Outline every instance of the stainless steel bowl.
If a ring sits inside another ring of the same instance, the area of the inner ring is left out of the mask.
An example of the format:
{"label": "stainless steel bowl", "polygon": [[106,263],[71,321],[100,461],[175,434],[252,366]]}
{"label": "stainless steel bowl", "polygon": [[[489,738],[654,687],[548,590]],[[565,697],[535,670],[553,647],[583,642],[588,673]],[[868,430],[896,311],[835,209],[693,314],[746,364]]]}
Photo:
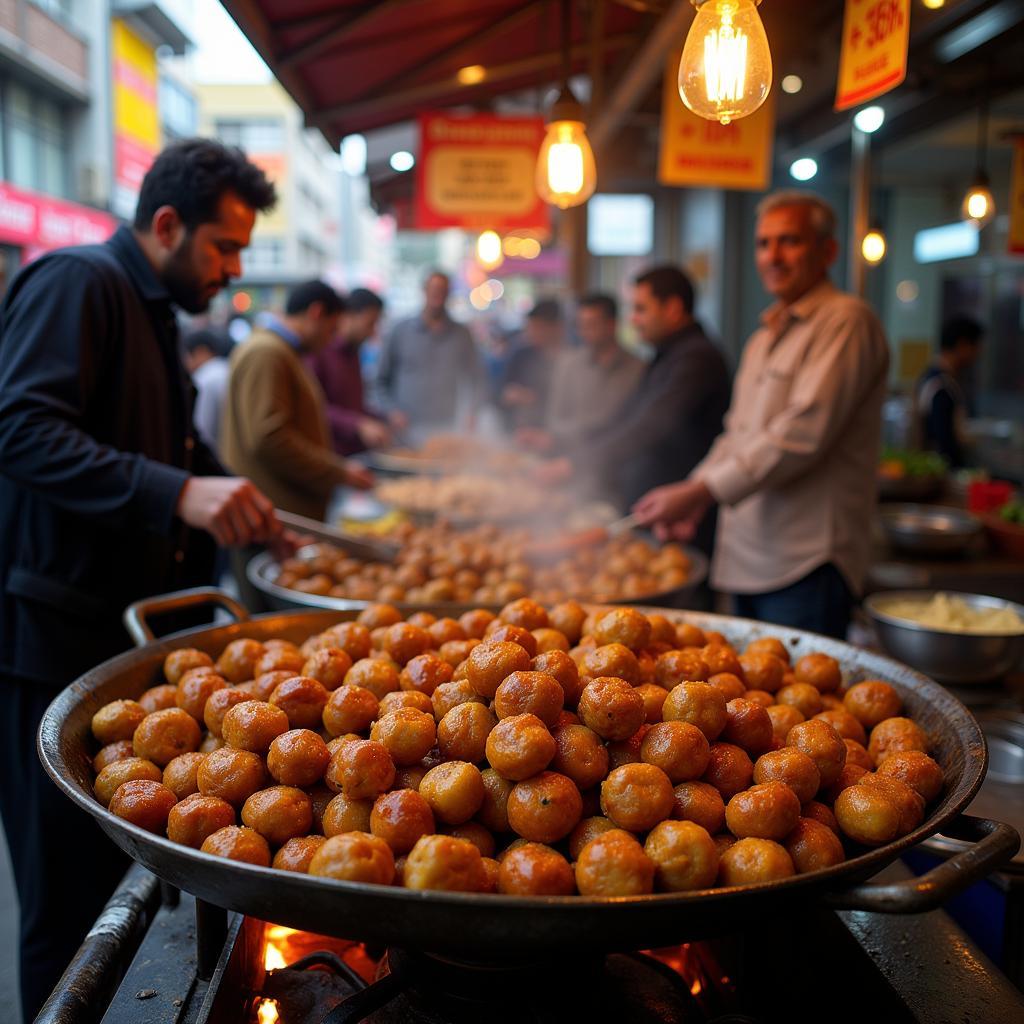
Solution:
{"label": "stainless steel bowl", "polygon": [[952,508],[912,504],[903,504],[881,508],[880,513],[881,522],[889,542],[894,548],[914,554],[927,555],[949,555],[962,553],[981,531],[982,524],[966,511]]}
{"label": "stainless steel bowl", "polygon": [[[935,591],[887,591],[873,594],[864,601],[864,608],[872,621],[882,647],[895,658],[943,683],[965,685],[987,682],[1004,675],[1016,667],[1024,657],[1024,633],[982,634],[942,631],[888,614],[884,608],[898,600],[930,600]],[[1024,606],[990,596],[953,592],[946,592],[976,608],[1011,608],[1024,619]]]}

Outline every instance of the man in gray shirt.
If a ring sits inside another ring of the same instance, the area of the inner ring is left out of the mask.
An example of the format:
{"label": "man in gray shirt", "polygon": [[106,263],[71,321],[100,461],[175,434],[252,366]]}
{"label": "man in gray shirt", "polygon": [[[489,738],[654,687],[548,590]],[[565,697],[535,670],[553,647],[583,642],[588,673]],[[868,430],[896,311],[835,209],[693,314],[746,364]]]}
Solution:
{"label": "man in gray shirt", "polygon": [[419,444],[431,434],[469,426],[483,393],[483,371],[476,347],[467,328],[451,319],[447,311],[449,277],[435,270],[429,274],[424,285],[425,304],[421,315],[398,322],[385,340],[382,350],[378,380],[382,397],[389,407],[402,413],[407,418],[410,439]]}

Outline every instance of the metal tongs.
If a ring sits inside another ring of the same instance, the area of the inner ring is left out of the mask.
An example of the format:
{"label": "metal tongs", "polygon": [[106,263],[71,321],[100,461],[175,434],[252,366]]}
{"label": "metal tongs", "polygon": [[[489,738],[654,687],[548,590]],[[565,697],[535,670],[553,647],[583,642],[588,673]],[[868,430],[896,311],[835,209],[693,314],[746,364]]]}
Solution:
{"label": "metal tongs", "polygon": [[527,557],[532,558],[558,556],[601,544],[633,529],[639,524],[635,514],[629,514],[605,525],[592,527],[560,534],[545,540],[536,541],[529,544],[525,551]]}
{"label": "metal tongs", "polygon": [[353,535],[313,519],[280,509],[275,509],[275,516],[281,524],[297,532],[337,546],[356,557],[368,561],[391,563],[395,560],[399,546],[381,541]]}

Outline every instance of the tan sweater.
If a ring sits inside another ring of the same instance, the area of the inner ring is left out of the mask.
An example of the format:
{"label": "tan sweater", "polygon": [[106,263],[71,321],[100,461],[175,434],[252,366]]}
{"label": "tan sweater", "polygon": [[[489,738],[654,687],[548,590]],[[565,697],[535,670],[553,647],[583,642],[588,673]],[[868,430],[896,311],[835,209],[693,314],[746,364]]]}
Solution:
{"label": "tan sweater", "polygon": [[222,424],[221,455],[232,471],[253,481],[279,508],[323,521],[332,490],[346,481],[345,461],[334,454],[324,410],[325,400],[318,382],[307,371],[297,350],[269,329],[258,328],[236,348],[231,358],[231,372]]}

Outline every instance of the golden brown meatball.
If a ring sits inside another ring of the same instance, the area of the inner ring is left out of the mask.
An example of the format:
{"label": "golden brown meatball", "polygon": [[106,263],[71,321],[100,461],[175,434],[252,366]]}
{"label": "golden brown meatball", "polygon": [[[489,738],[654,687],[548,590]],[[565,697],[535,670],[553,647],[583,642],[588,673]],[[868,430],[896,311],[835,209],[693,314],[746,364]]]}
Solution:
{"label": "golden brown meatball", "polygon": [[356,621],[371,630],[377,628],[390,626],[402,621],[403,616],[399,610],[392,605],[380,603],[372,604],[360,612]]}
{"label": "golden brown meatball", "polygon": [[231,683],[237,683],[252,679],[256,674],[254,670],[256,662],[262,654],[264,649],[262,644],[255,640],[244,638],[229,642],[215,663],[218,674]]}
{"label": "golden brown meatball", "polygon": [[237,688],[250,693],[250,698],[262,701],[268,701],[271,695],[280,683],[293,677],[294,673],[287,671],[276,670],[271,672],[263,673],[250,682],[238,684]]}
{"label": "golden brown meatball", "polygon": [[178,708],[169,708],[146,715],[138,725],[133,736],[133,745],[136,756],[149,760],[161,767],[165,767],[172,759],[182,753],[195,751],[199,746],[201,734],[198,724],[188,713]]}
{"label": "golden brown meatball", "polygon": [[92,762],[94,772],[98,775],[108,765],[134,756],[134,748],[131,740],[127,739],[108,744],[97,753]]}
{"label": "golden brown meatball", "polygon": [[435,819],[429,803],[420,793],[409,789],[398,789],[379,796],[374,803],[369,821],[369,830],[387,843],[395,855],[408,853],[421,836],[435,834]]}
{"label": "golden brown meatball", "polygon": [[793,862],[784,847],[769,839],[751,837],[740,839],[730,846],[721,856],[719,871],[719,882],[724,886],[743,886],[780,880],[795,875]]}
{"label": "golden brown meatball", "polygon": [[494,709],[499,719],[524,714],[535,715],[552,728],[561,713],[564,696],[562,688],[556,679],[547,673],[531,672],[513,672],[498,686],[494,698]]}
{"label": "golden brown meatball", "polygon": [[380,701],[378,715],[378,720],[395,711],[403,709],[413,709],[433,717],[433,708],[432,699],[424,694],[417,691],[399,691],[386,694]]}
{"label": "golden brown meatball", "polygon": [[845,853],[838,837],[830,828],[818,821],[802,816],[785,840],[784,845],[792,860],[797,873],[802,874],[831,867],[845,861]]}
{"label": "golden brown meatball", "polygon": [[866,732],[858,720],[843,708],[826,709],[813,717],[831,725],[842,738],[854,740],[862,745],[866,744],[867,740]]}
{"label": "golden brown meatball", "polygon": [[403,690],[414,690],[431,696],[440,684],[451,682],[454,668],[434,654],[421,654],[411,659],[400,674],[400,685]]}
{"label": "golden brown meatball", "polygon": [[321,726],[325,707],[329,696],[328,691],[317,680],[302,676],[294,676],[278,685],[269,698],[269,703],[285,712],[289,727],[315,729]]}
{"label": "golden brown meatball", "polygon": [[844,743],[847,748],[847,753],[846,764],[857,764],[869,771],[874,768],[874,762],[867,750],[863,745],[851,739],[844,738]]}
{"label": "golden brown meatball", "polygon": [[244,824],[265,837],[270,845],[276,847],[283,845],[288,840],[308,833],[312,824],[312,806],[309,796],[299,788],[281,785],[258,791],[249,796],[242,807],[241,817]]}
{"label": "golden brown meatball", "polygon": [[477,821],[496,834],[504,833],[509,831],[507,811],[507,801],[514,785],[512,781],[503,777],[493,768],[487,768],[481,774],[485,792],[484,799],[477,816]]}
{"label": "golden brown meatball", "polygon": [[747,688],[743,681],[731,673],[718,673],[707,678],[707,683],[719,691],[724,697],[727,702],[733,699],[748,696]]}
{"label": "golden brown meatball", "polygon": [[727,702],[721,692],[707,683],[689,682],[680,684],[671,690],[663,706],[663,720],[668,721],[683,721],[695,726],[702,731],[709,742],[714,742],[722,732],[728,721]]}
{"label": "golden brown meatball", "polygon": [[306,875],[313,857],[326,840],[323,835],[310,835],[290,839],[278,850],[273,859],[271,866],[277,869]]}
{"label": "golden brown meatball", "polygon": [[270,774],[280,785],[303,787],[313,786],[322,779],[330,758],[326,744],[320,736],[310,730],[290,730],[274,738],[267,754],[267,766]]}
{"label": "golden brown meatball", "polygon": [[378,715],[379,702],[372,692],[359,686],[344,684],[331,692],[322,713],[322,725],[332,737],[352,733],[366,733]]}
{"label": "golden brown meatball", "polygon": [[441,756],[448,760],[457,760],[478,763],[485,759],[487,739],[498,720],[492,712],[481,703],[471,701],[457,706],[446,713],[437,726],[437,743]]}
{"label": "golden brown meatball", "polygon": [[296,674],[316,680],[328,691],[333,691],[342,684],[353,665],[352,658],[341,648],[321,648],[304,661]]}
{"label": "golden brown meatball", "polygon": [[771,720],[773,729],[774,739],[777,746],[784,746],[790,729],[795,725],[805,720],[800,711],[790,705],[778,704],[766,709]]}
{"label": "golden brown meatball", "polygon": [[148,713],[141,704],[133,700],[116,700],[105,705],[94,714],[91,722],[92,734],[101,745],[132,739],[137,728],[146,717]]}
{"label": "golden brown meatball", "polygon": [[197,849],[201,847],[206,838],[221,829],[235,824],[235,811],[231,805],[217,797],[205,796],[196,792],[182,799],[170,809],[167,821],[167,837],[173,841]]}
{"label": "golden brown meatball", "polygon": [[843,703],[846,710],[857,719],[865,729],[872,729],[885,719],[898,716],[902,708],[902,701],[897,691],[890,684],[877,680],[866,680],[852,685],[843,698]]}
{"label": "golden brown meatball", "polygon": [[883,763],[886,758],[894,753],[915,750],[927,753],[929,746],[928,737],[918,725],[908,718],[896,717],[883,720],[871,730],[868,746],[868,750],[876,765]]}
{"label": "golden brown meatball", "polygon": [[513,672],[529,670],[531,657],[525,649],[518,644],[507,641],[494,642],[488,641],[474,648],[467,660],[467,678],[477,693],[486,698],[493,698],[500,684]]}
{"label": "golden brown meatball", "polygon": [[755,702],[744,698],[737,698],[727,703],[727,723],[721,734],[722,740],[740,747],[752,755],[756,756],[770,749],[774,743],[774,735],[771,719],[767,712],[766,708]]}
{"label": "golden brown meatball", "polygon": [[364,623],[348,621],[340,623],[327,630],[325,634],[330,640],[329,646],[337,647],[345,652],[355,663],[369,656],[371,649],[370,629]]}
{"label": "golden brown meatball", "polygon": [[235,749],[251,751],[258,754],[265,755],[275,737],[285,732],[290,728],[288,716],[284,710],[271,703],[251,700],[236,704],[226,712],[222,720],[222,734],[226,743]]}
{"label": "golden brown meatball", "polygon": [[656,864],[655,883],[660,891],[679,892],[703,889],[713,886],[718,872],[719,854],[714,842],[705,829],[690,821],[670,821],[660,822],[649,834],[644,845],[644,853]]}
{"label": "golden brown meatball", "polygon": [[390,756],[395,765],[408,766],[417,763],[434,745],[436,738],[436,726],[432,715],[411,707],[404,707],[383,714],[372,726],[370,738],[381,744]]}
{"label": "golden brown meatball", "polygon": [[371,827],[373,799],[351,799],[343,793],[338,793],[324,807],[321,816],[321,825],[324,835],[329,837],[347,832],[369,832]]}
{"label": "golden brown meatball", "polygon": [[682,682],[705,681],[709,678],[710,670],[698,651],[690,649],[670,650],[659,655],[655,663],[655,682],[666,689],[671,689]]}
{"label": "golden brown meatball", "polygon": [[520,598],[505,605],[499,614],[499,620],[529,630],[548,627],[549,623],[548,614],[541,605],[529,598]]}
{"label": "golden brown meatball", "polygon": [[819,770],[821,785],[825,787],[830,786],[836,779],[846,760],[847,752],[845,744],[833,727],[826,722],[816,719],[796,724],[788,733],[786,741],[788,745],[797,747],[815,762]]}
{"label": "golden brown meatball", "polygon": [[782,782],[771,781],[753,786],[747,790],[736,794],[729,801],[726,808],[726,822],[730,831],[739,838],[749,837],[782,840],[792,830],[800,816],[801,804],[793,790]]}
{"label": "golden brown meatball", "polygon": [[663,770],[673,784],[701,778],[710,760],[710,745],[701,730],[695,726],[681,721],[668,721],[653,724],[643,737],[640,753],[642,761],[656,766]]}
{"label": "golden brown meatball", "polygon": [[507,779],[519,781],[530,777],[545,769],[553,758],[557,750],[556,742],[542,721],[531,713],[502,719],[490,732],[486,741],[486,756],[490,766]]}
{"label": "golden brown meatball", "polygon": [[572,868],[562,855],[550,847],[536,842],[528,842],[512,850],[500,863],[497,886],[499,892],[517,895],[572,895],[575,891],[575,880]]}
{"label": "golden brown meatball", "polygon": [[266,781],[266,772],[263,760],[253,752],[224,747],[208,754],[197,770],[197,783],[201,794],[221,798],[236,807],[240,807],[250,795],[263,787]]}
{"label": "golden brown meatball", "polygon": [[202,720],[210,734],[218,739],[222,737],[222,731],[223,717],[230,708],[245,701],[253,699],[253,695],[249,690],[238,687],[224,686],[214,690],[207,699],[202,712]]}
{"label": "golden brown meatball", "polygon": [[813,800],[804,804],[801,811],[802,817],[812,819],[826,826],[838,836],[840,832],[837,820],[831,809],[826,804]]}
{"label": "golden brown meatball", "polygon": [[253,677],[272,671],[287,671],[294,675],[298,675],[307,658],[296,648],[290,647],[270,646],[271,641],[265,645],[265,651],[256,661],[253,667]]}
{"label": "golden brown meatball", "polygon": [[676,626],[676,642],[680,648],[703,648],[707,643],[707,639],[703,631],[698,627],[689,623],[682,623]]}
{"label": "golden brown meatball", "polygon": [[753,772],[753,763],[747,753],[740,747],[724,742],[711,743],[709,763],[702,779],[716,788],[726,800],[748,787],[751,781]]}
{"label": "golden brown meatball", "polygon": [[665,772],[653,765],[642,763],[624,765],[611,771],[600,788],[600,804],[602,813],[620,827],[632,831],[645,831],[672,815],[675,804],[672,784]]}
{"label": "golden brown meatball", "polygon": [[925,804],[922,797],[910,786],[894,777],[865,772],[857,784],[880,789],[887,794],[897,807],[900,817],[898,835],[902,836],[914,830],[923,821]]}
{"label": "golden brown meatball", "polygon": [[420,838],[408,855],[403,873],[403,884],[410,889],[473,892],[481,891],[488,881],[478,848],[469,840],[443,835],[428,835]]}
{"label": "golden brown meatball", "polygon": [[177,686],[184,674],[193,668],[212,667],[214,662],[208,653],[192,648],[182,648],[169,653],[164,661],[163,668],[164,675],[170,685]]}
{"label": "golden brown meatball", "polygon": [[786,669],[786,664],[773,654],[762,652],[747,652],[740,657],[740,662],[748,689],[758,689],[773,693],[777,692],[783,685],[783,679]]}
{"label": "golden brown meatball", "polygon": [[110,799],[109,810],[115,815],[150,832],[161,834],[165,832],[168,816],[177,800],[173,793],[159,782],[146,779],[132,779],[121,784]]}
{"label": "golden brown meatball", "polygon": [[701,651],[701,656],[708,668],[710,676],[722,673],[730,673],[744,680],[744,673],[740,660],[732,648],[721,642],[713,642],[709,637],[709,642]]}
{"label": "golden brown meatball", "polygon": [[557,749],[550,766],[552,770],[568,777],[583,791],[599,783],[608,775],[609,765],[608,751],[597,734],[581,723],[557,728],[553,734]]}
{"label": "golden brown meatball", "polygon": [[349,832],[328,838],[315,853],[310,863],[308,873],[314,876],[349,881],[385,885],[391,885],[395,875],[394,855],[384,840],[364,832]]}
{"label": "golden brown meatball", "polygon": [[476,814],[483,802],[485,793],[480,771],[476,766],[464,761],[448,761],[431,768],[421,780],[418,792],[429,806],[436,820],[451,825],[457,825],[467,821]]}
{"label": "golden brown meatball", "polygon": [[570,834],[567,841],[569,856],[572,861],[576,861],[584,846],[599,835],[617,828],[610,820],[602,816],[591,816],[582,819],[574,828]]}
{"label": "golden brown meatball", "polygon": [[122,784],[129,781],[142,780],[157,782],[162,782],[162,773],[159,767],[151,761],[136,757],[128,757],[111,763],[101,770],[96,779],[93,787],[97,800],[104,806],[108,806],[114,794]]}
{"label": "golden brown meatball", "polygon": [[794,674],[797,681],[808,683],[816,687],[819,691],[828,692],[836,690],[841,686],[842,680],[840,667],[836,659],[821,653],[810,653],[800,658],[794,667]]}
{"label": "golden brown meatball", "polygon": [[637,652],[648,645],[651,635],[651,625],[644,614],[632,607],[621,607],[611,610],[600,617],[595,625],[593,633],[599,645],[619,644]]}
{"label": "golden brown meatball", "polygon": [[199,766],[204,760],[206,755],[198,752],[190,752],[174,758],[164,769],[162,781],[165,786],[173,792],[179,801],[190,795],[198,792],[197,774]]}
{"label": "golden brown meatball", "polygon": [[139,702],[147,714],[176,706],[177,686],[166,684],[148,688],[139,698]]}
{"label": "golden brown meatball", "polygon": [[440,685],[431,696],[432,713],[439,723],[449,711],[462,704],[474,702],[486,705],[486,700],[474,691],[466,678],[445,683]]}
{"label": "golden brown meatball", "polygon": [[342,792],[351,799],[372,799],[391,788],[395,774],[395,764],[386,746],[372,740],[355,740],[341,745],[332,756],[325,774],[325,783],[336,792]]}
{"label": "golden brown meatball", "polygon": [[371,692],[378,700],[382,700],[386,694],[400,690],[400,676],[398,668],[392,663],[377,659],[367,658],[356,662],[346,674],[343,682],[347,685],[359,686]]}
{"label": "golden brown meatball", "polygon": [[532,659],[537,653],[536,639],[531,632],[521,627],[496,620],[489,625],[485,634],[485,642],[490,643],[513,642],[524,648]]}
{"label": "golden brown meatball", "polygon": [[719,791],[709,783],[698,781],[689,781],[677,785],[674,790],[674,806],[672,817],[678,820],[691,821],[701,826],[711,835],[717,834],[725,827],[725,804]]}
{"label": "golden brown meatball", "polygon": [[564,634],[572,645],[577,643],[583,632],[583,625],[586,618],[586,611],[575,600],[554,606],[549,613],[549,625]]}
{"label": "golden brown meatball", "polygon": [[578,706],[578,714],[583,723],[604,739],[623,740],[633,735],[644,722],[645,712],[642,698],[630,684],[620,677],[600,676],[591,680],[583,689]]}
{"label": "golden brown meatball", "polygon": [[779,704],[792,706],[800,712],[804,719],[812,718],[823,709],[821,692],[809,683],[794,683],[781,688],[776,695]]}
{"label": "golden brown meatball", "polygon": [[942,791],[944,784],[943,771],[936,761],[922,751],[914,750],[898,751],[886,757],[878,766],[877,775],[895,778],[911,787],[927,802],[934,800]]}
{"label": "golden brown meatball", "polygon": [[789,652],[784,643],[776,637],[769,636],[759,638],[749,643],[744,651],[744,655],[763,654],[770,654],[781,660],[787,667],[790,660]]}
{"label": "golden brown meatball", "polygon": [[563,703],[565,707],[576,708],[583,686],[576,664],[568,654],[560,650],[540,652],[531,662],[531,671],[548,673],[557,680],[563,691]]}
{"label": "golden brown meatball", "polygon": [[271,860],[270,850],[266,840],[260,835],[248,827],[227,826],[207,837],[201,847],[201,851],[229,859],[265,867],[270,866]]}
{"label": "golden brown meatball", "polygon": [[802,751],[795,747],[784,747],[778,750],[767,752],[759,757],[754,766],[753,781],[758,784],[774,781],[784,783],[792,789],[802,805],[815,797],[820,787],[820,776],[816,763]]}
{"label": "golden brown meatball", "polygon": [[584,656],[581,668],[583,673],[592,677],[612,677],[624,680],[634,687],[641,682],[639,665],[636,655],[628,648],[621,644],[613,643],[597,647],[587,652]]}
{"label": "golden brown meatball", "polygon": [[835,802],[834,813],[842,832],[855,841],[870,846],[888,843],[899,835],[900,825],[900,809],[890,795],[880,788],[861,785],[854,785],[842,791]]}
{"label": "golden brown meatball", "polygon": [[534,842],[553,843],[567,835],[582,817],[582,802],[579,791],[571,779],[557,772],[545,771],[526,780],[518,782],[508,797],[507,810],[510,827],[519,835]]}
{"label": "golden brown meatball", "polygon": [[656,865],[646,854],[637,839],[622,829],[612,829],[596,836],[581,849],[575,867],[576,886],[582,896],[614,897],[642,895],[653,892]]}
{"label": "golden brown meatball", "polygon": [[552,651],[568,652],[570,648],[569,640],[559,631],[549,628],[533,629],[532,634],[536,641],[538,655]]}

